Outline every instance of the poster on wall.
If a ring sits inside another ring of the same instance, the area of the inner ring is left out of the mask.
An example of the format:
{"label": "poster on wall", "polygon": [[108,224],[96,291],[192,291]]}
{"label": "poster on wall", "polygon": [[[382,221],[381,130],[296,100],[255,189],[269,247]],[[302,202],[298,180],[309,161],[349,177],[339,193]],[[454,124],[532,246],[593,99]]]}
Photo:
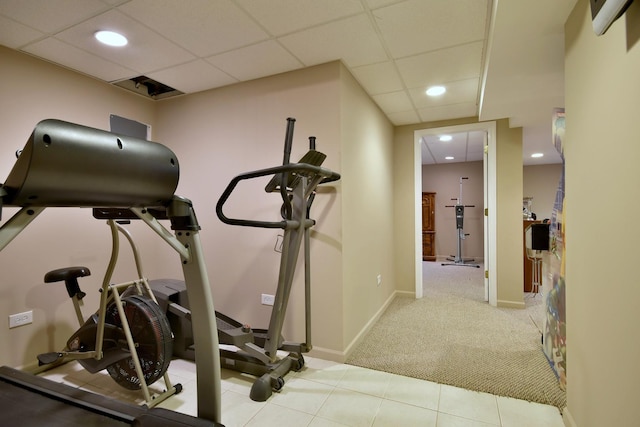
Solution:
{"label": "poster on wall", "polygon": [[566,315],[565,292],[565,234],[564,205],[565,187],[564,183],[565,171],[565,165],[563,151],[563,145],[565,126],[565,116],[564,109],[555,109],[553,115],[553,143],[560,154],[562,161],[562,171],[556,194],[550,225],[550,247],[548,259],[548,273],[544,284],[546,298],[545,311],[545,321],[543,337],[543,351],[558,378],[560,387],[566,391]]}

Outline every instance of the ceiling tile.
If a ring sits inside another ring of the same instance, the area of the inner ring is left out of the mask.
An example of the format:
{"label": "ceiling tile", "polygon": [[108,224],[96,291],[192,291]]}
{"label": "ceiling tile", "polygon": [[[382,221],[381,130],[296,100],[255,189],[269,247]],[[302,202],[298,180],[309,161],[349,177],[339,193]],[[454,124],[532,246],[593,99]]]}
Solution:
{"label": "ceiling tile", "polygon": [[[347,66],[354,67],[384,61],[388,59],[384,49],[366,15],[362,14],[288,35],[278,39],[281,43],[307,66],[315,65],[336,60],[342,59]],[[344,40],[349,40],[348,44]]]}
{"label": "ceiling tile", "polygon": [[484,146],[485,142],[485,138],[486,132],[482,131],[472,131],[468,133],[469,143],[471,145],[475,145]]}
{"label": "ceiling tile", "polygon": [[277,74],[284,72],[302,68],[303,64],[294,57],[279,44],[275,41],[266,41],[254,45],[206,58],[207,61],[239,80],[244,81]]}
{"label": "ceiling tile", "polygon": [[[0,13],[37,30],[47,33],[53,33],[69,26],[77,22],[91,17],[108,9],[106,4],[98,0],[49,0],[45,1],[35,0],[2,0],[0,3]],[[68,13],[71,9],[74,13]]]}
{"label": "ceiling tile", "polygon": [[268,34],[252,19],[230,0],[190,0],[186,2],[170,0],[134,0],[119,7],[118,10],[123,12],[198,56],[203,57],[227,51],[239,47],[245,46],[269,38]]}
{"label": "ceiling tile", "polygon": [[435,163],[435,161],[432,156],[430,152],[424,147],[421,150],[421,161],[422,165],[430,165]]}
{"label": "ceiling tile", "polygon": [[[488,13],[487,0],[429,0],[409,0],[374,10],[373,15],[384,39],[393,57],[398,58],[484,39]],[[420,37],[415,36],[420,33]]]}
{"label": "ceiling tile", "polygon": [[403,83],[399,76],[393,61],[384,62],[352,68],[353,75],[370,95],[374,95],[391,92],[400,91],[404,89]]}
{"label": "ceiling tile", "polygon": [[462,103],[460,104],[456,104],[425,108],[418,109],[418,113],[422,122],[426,122],[460,118],[471,117],[477,117],[477,105],[474,103]]}
{"label": "ceiling tile", "polygon": [[266,1],[244,0],[236,0],[243,8],[264,26],[271,35],[279,36],[352,15],[363,12],[363,8],[360,0],[272,0]]}
{"label": "ceiling tile", "polygon": [[478,87],[479,83],[477,78],[475,79],[467,79],[454,82],[450,82],[446,85],[447,89],[446,93],[440,96],[434,97],[430,97],[425,94],[424,88],[419,88],[409,89],[408,92],[416,108],[424,108],[463,103],[476,103],[478,96]]}
{"label": "ceiling tile", "polygon": [[427,146],[429,151],[435,159],[438,164],[446,161],[450,162],[451,160],[446,160],[445,157],[450,156],[455,158],[452,160],[462,161],[466,160],[466,144],[464,141],[460,142],[455,142],[453,141],[447,142],[436,141],[434,142],[427,142]]}
{"label": "ceiling tile", "polygon": [[466,160],[469,161],[478,161],[483,159],[484,157],[484,146],[482,145],[476,145],[478,144],[472,145],[470,144],[467,150],[466,156]]}
{"label": "ceiling tile", "polygon": [[197,60],[160,71],[147,74],[147,76],[159,82],[185,93],[192,93],[236,83],[237,80],[203,60]]}
{"label": "ceiling tile", "polygon": [[408,88],[424,88],[436,84],[441,84],[453,81],[472,78],[479,78],[482,65],[483,42],[475,42],[467,44],[408,57],[396,61],[399,72]]}
{"label": "ceiling tile", "polygon": [[[449,134],[453,139],[449,141],[439,141],[441,135],[437,134],[426,135],[422,137],[422,144],[421,148],[423,164],[433,164],[452,163],[472,161],[482,161],[484,154],[484,146],[485,132],[481,131],[473,131]],[[446,160],[445,156],[451,156],[455,159]]]}
{"label": "ceiling tile", "polygon": [[403,0],[365,0],[369,8],[373,9],[377,8],[401,1],[405,1]]}
{"label": "ceiling tile", "polygon": [[102,1],[102,2],[111,6],[115,6],[125,3],[131,0],[99,0]]}
{"label": "ceiling tile", "polygon": [[58,40],[53,38],[48,38],[30,45],[23,49],[26,52],[65,66],[108,82],[132,77],[137,74],[135,71],[111,62]]}
{"label": "ceiling tile", "polygon": [[393,113],[388,113],[386,114],[390,121],[396,126],[407,125],[420,122],[420,117],[416,114],[415,110],[408,111]]}
{"label": "ceiling tile", "polygon": [[[149,73],[164,68],[187,62],[196,59],[193,55],[162,37],[162,36],[147,28],[138,24],[129,17],[115,10],[111,10],[79,24],[58,34],[56,37],[87,52],[91,52],[107,60],[118,63],[141,74]],[[103,45],[93,38],[94,32],[101,29],[109,29],[121,32],[129,39],[129,44],[123,48],[114,48]]]}
{"label": "ceiling tile", "polygon": [[0,15],[0,44],[15,49],[20,47],[28,43],[36,40],[44,36],[44,34],[29,27],[4,17]]}
{"label": "ceiling tile", "polygon": [[462,144],[466,145],[468,132],[462,132],[458,133],[445,133],[451,137],[451,141],[441,141],[439,138],[445,134],[429,134],[422,137],[425,144],[430,147],[433,146],[441,146],[445,147],[453,145],[458,145]]}
{"label": "ceiling tile", "polygon": [[376,95],[372,97],[378,105],[385,113],[389,113],[406,111],[411,110],[413,106],[410,99],[404,91],[400,91],[391,93]]}

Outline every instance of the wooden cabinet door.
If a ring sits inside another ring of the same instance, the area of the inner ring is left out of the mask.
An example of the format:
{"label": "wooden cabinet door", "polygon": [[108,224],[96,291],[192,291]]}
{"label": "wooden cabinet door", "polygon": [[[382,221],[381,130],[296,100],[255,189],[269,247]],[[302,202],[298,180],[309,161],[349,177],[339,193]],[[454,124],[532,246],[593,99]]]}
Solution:
{"label": "wooden cabinet door", "polygon": [[435,193],[423,192],[422,195],[422,224],[423,258],[424,261],[435,261],[436,257],[435,248]]}

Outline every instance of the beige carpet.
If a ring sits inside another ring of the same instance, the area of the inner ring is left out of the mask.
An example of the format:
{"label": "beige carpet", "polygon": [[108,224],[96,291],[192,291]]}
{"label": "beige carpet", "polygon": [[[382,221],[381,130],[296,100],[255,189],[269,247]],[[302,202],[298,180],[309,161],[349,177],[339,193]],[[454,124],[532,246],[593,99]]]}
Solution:
{"label": "beige carpet", "polygon": [[440,262],[424,262],[424,298],[396,297],[362,342],[349,357],[346,363],[354,365],[484,392],[552,405],[562,409],[566,404],[566,393],[560,389],[555,375],[542,351],[540,330],[542,326],[544,301],[542,296],[525,295],[526,309],[507,309],[491,307],[484,300],[483,269],[458,266],[441,266]]}

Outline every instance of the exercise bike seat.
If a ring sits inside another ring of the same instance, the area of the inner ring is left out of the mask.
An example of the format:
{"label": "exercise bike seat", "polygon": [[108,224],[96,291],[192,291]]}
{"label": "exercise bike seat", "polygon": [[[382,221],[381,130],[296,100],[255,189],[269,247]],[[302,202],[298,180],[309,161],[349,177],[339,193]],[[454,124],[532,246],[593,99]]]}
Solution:
{"label": "exercise bike seat", "polygon": [[90,271],[87,267],[79,266],[72,267],[66,267],[50,271],[44,275],[44,279],[45,283],[50,283],[64,281],[66,286],[67,291],[70,298],[77,297],[80,301],[86,294],[80,290],[77,278],[91,275]]}
{"label": "exercise bike seat", "polygon": [[72,267],[67,267],[54,270],[50,271],[44,275],[44,279],[45,283],[51,283],[61,281],[66,281],[70,279],[76,279],[79,277],[83,277],[91,275],[90,271],[87,267],[79,266]]}

